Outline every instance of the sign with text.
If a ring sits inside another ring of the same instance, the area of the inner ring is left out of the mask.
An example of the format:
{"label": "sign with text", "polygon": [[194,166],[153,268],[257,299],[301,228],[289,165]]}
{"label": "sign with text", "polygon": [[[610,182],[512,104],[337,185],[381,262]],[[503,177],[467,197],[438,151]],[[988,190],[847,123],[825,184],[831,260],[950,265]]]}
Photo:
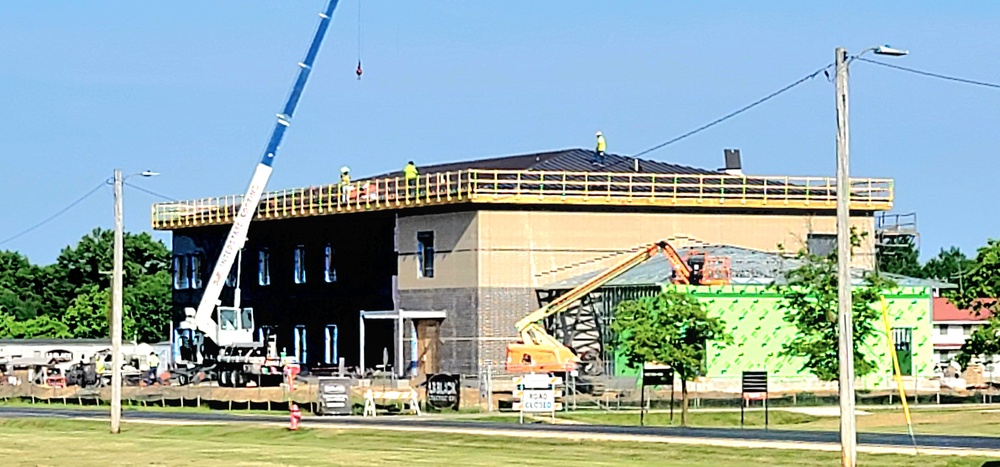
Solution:
{"label": "sign with text", "polygon": [[318,415],[324,415],[328,414],[339,415],[350,415],[352,411],[352,405],[350,399],[351,378],[327,377],[321,377],[318,381],[318,392],[317,411]]}
{"label": "sign with text", "polygon": [[539,389],[550,388],[562,384],[562,378],[548,375],[546,374],[529,374],[515,379],[515,384],[524,388],[525,389]]}
{"label": "sign with text", "polygon": [[528,389],[524,390],[521,402],[522,411],[530,413],[547,413],[556,411],[555,394],[552,389]]}
{"label": "sign with text", "polygon": [[744,398],[751,399],[761,399],[765,398],[768,391],[768,379],[766,371],[744,371],[742,374],[742,391]]}
{"label": "sign with text", "polygon": [[741,417],[740,426],[744,426],[744,409],[751,401],[758,400],[763,401],[765,417],[765,429],[769,425],[768,396],[768,378],[767,371],[742,371],[742,390]]}
{"label": "sign with text", "polygon": [[437,374],[428,376],[427,385],[427,401],[429,405],[439,409],[449,409],[458,410],[460,405],[460,393],[461,386],[460,375],[442,374]]}
{"label": "sign with text", "polygon": [[669,367],[652,367],[648,366],[643,369],[642,380],[643,386],[673,386],[674,374],[673,369]]}

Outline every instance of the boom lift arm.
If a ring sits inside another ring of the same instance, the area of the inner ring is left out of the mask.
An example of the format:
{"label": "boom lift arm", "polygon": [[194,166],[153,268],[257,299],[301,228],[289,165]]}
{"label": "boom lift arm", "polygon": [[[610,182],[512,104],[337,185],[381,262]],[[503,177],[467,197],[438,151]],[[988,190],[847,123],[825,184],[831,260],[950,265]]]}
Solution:
{"label": "boom lift arm", "polygon": [[281,113],[277,114],[277,121],[265,151],[252,176],[250,183],[203,294],[196,311],[187,311],[187,320],[194,322],[188,324],[217,342],[218,338],[217,331],[218,327],[212,316],[214,310],[220,303],[219,297],[236,257],[246,240],[248,227],[256,211],[272,171],[273,162],[284,135],[291,123],[292,118],[305,86],[339,0],[329,0],[325,10],[319,14],[321,19],[304,60],[298,63],[299,73],[289,96]]}
{"label": "boom lift arm", "polygon": [[564,312],[574,303],[622,274],[643,263],[662,251],[675,272],[674,283],[690,284],[692,270],[669,243],[661,241],[645,247],[640,251],[557,298],[550,303],[529,314],[514,325],[521,337],[521,342],[509,344],[507,348],[507,370],[515,372],[561,372],[572,371],[579,361],[571,349],[567,347],[546,331],[542,323],[548,317]]}

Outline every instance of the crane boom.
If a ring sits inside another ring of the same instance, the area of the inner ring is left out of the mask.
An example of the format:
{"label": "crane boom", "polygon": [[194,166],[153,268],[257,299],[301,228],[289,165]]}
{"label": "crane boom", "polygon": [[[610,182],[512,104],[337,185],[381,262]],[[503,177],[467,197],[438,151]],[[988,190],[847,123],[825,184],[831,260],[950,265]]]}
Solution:
{"label": "crane boom", "polygon": [[571,371],[578,361],[576,355],[567,347],[547,332],[542,324],[544,319],[564,311],[577,301],[633,268],[645,262],[659,252],[663,252],[674,271],[674,284],[691,284],[692,270],[668,242],[662,241],[647,246],[635,254],[625,259],[566,293],[558,297],[550,303],[529,314],[514,325],[521,338],[521,342],[509,344],[507,348],[507,371],[522,372],[526,371],[557,372]]}
{"label": "crane boom", "polygon": [[274,159],[284,135],[290,125],[295,110],[300,99],[339,0],[329,0],[326,9],[318,15],[321,19],[304,60],[298,63],[299,73],[282,112],[278,114],[274,130],[262,157],[253,174],[248,188],[242,200],[238,211],[198,306],[195,316],[195,324],[199,330],[214,337],[216,327],[212,315],[214,309],[219,303],[219,297],[237,254],[246,240],[248,227],[255,213],[271,173]]}
{"label": "crane boom", "polygon": [[647,246],[637,253],[629,257],[585,282],[579,286],[560,296],[547,305],[529,314],[516,323],[515,327],[519,333],[526,329],[533,323],[537,323],[548,317],[561,312],[568,308],[575,302],[617,277],[649,259],[662,249],[665,253],[674,268],[683,272],[678,277],[684,277],[685,284],[688,273],[687,265],[682,261],[674,249],[665,240]]}

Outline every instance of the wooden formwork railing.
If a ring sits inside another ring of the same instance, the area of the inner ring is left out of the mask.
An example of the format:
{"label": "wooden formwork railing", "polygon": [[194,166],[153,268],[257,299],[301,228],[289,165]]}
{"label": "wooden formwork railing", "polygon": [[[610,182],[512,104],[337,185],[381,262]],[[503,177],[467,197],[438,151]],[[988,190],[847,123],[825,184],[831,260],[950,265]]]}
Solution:
{"label": "wooden formwork railing", "polygon": [[[833,208],[836,198],[835,179],[826,177],[762,176],[737,176],[707,173],[666,174],[496,170],[475,169],[422,175],[408,181],[400,177],[377,178],[350,183],[275,191],[264,193],[256,213],[257,219],[272,219],[459,203],[557,204],[615,204],[776,208]],[[152,224],[156,230],[231,223],[241,204],[242,196],[224,196],[152,205]],[[893,180],[881,178],[864,178],[851,180],[851,204],[853,209],[878,211],[891,209],[893,200]]]}

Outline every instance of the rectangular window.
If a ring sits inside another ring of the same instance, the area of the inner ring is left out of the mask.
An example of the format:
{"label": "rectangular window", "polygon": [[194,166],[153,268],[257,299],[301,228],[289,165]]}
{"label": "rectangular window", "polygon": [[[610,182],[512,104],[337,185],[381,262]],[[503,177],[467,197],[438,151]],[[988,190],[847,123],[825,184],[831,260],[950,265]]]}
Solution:
{"label": "rectangular window", "polygon": [[944,336],[947,335],[948,331],[948,326],[943,324],[937,326],[938,335]]}
{"label": "rectangular window", "polygon": [[177,255],[173,259],[174,288],[180,290],[189,288],[188,275],[187,257],[183,255]]}
{"label": "rectangular window", "polygon": [[904,376],[913,376],[913,357],[912,328],[892,328],[892,337],[900,368],[900,373]]}
{"label": "rectangular window", "polygon": [[325,257],[324,261],[325,267],[325,281],[329,283],[337,282],[337,274],[335,256],[335,249],[330,245],[325,246]]}
{"label": "rectangular window", "polygon": [[202,286],[202,263],[200,255],[190,255],[188,260],[189,266],[189,279],[190,287],[194,289],[200,289]]}
{"label": "rectangular window", "polygon": [[269,285],[271,281],[270,272],[270,257],[268,249],[262,249],[259,251],[258,272],[258,284],[264,286]]}
{"label": "rectangular window", "polygon": [[294,282],[298,284],[306,283],[305,251],[305,248],[302,244],[295,248],[294,253],[293,267],[294,269]]}
{"label": "rectangular window", "polygon": [[972,326],[970,325],[962,325],[962,330],[963,336],[970,336],[972,332]]}
{"label": "rectangular window", "polygon": [[418,273],[419,277],[430,278],[434,277],[434,231],[417,232],[417,237],[418,249],[417,253],[418,259]]}

